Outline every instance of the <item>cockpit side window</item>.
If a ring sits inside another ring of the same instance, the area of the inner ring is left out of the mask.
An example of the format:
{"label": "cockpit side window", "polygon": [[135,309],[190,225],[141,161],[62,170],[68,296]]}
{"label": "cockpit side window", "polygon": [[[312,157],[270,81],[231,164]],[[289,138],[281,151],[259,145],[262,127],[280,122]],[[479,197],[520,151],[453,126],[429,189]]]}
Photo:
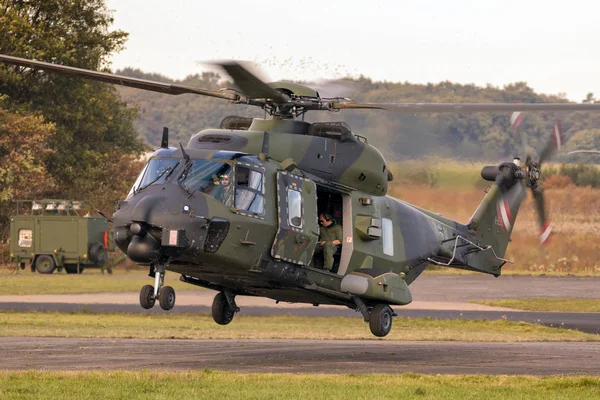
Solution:
{"label": "cockpit side window", "polygon": [[230,205],[231,191],[231,178],[232,166],[227,163],[202,160],[194,160],[184,171],[179,180],[190,193],[196,192],[201,192],[209,195],[226,205]]}
{"label": "cockpit side window", "polygon": [[247,211],[254,214],[263,215],[264,213],[264,176],[262,171],[239,164],[236,165],[235,180],[236,185],[235,194],[235,209],[240,210]]}

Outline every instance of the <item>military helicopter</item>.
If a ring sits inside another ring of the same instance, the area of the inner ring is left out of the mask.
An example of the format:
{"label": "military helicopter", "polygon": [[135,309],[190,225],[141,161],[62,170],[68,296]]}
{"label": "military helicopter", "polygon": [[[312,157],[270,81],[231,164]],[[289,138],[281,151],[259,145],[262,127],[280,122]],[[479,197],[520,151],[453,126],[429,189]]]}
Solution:
{"label": "military helicopter", "polygon": [[[394,179],[382,154],[343,122],[307,123],[302,118],[308,111],[335,112],[343,110],[366,109],[413,113],[450,112],[494,112],[580,110],[600,110],[600,104],[498,104],[358,103],[345,98],[325,98],[308,86],[287,82],[265,83],[241,62],[230,61],[218,63],[235,83],[235,87],[214,91],[178,85],[161,83],[2,55],[1,62],[37,70],[52,71],[124,86],[176,95],[185,93],[220,98],[235,104],[254,105],[270,115],[269,119],[227,117],[218,129],[206,129],[192,136],[186,146],[169,147],[167,128],[163,132],[161,147],[149,158],[126,199],[118,202],[113,216],[116,245],[138,264],[148,266],[155,283],[141,288],[140,305],[150,310],[158,299],[161,309],[171,310],[175,303],[175,291],[164,283],[165,271],[176,272],[183,282],[217,291],[211,308],[215,323],[229,325],[237,312],[236,295],[261,296],[278,301],[345,306],[359,311],[375,336],[384,337],[390,332],[395,313],[390,306],[403,306],[413,301],[409,286],[430,263],[500,276],[505,260],[504,256],[519,208],[529,187],[533,192],[543,241],[550,235],[551,227],[544,208],[543,192],[539,184],[541,166],[565,140],[560,128],[554,130],[537,158],[529,154],[523,164],[518,159],[483,168],[480,175],[492,185],[466,225],[386,195],[389,183]],[[321,269],[315,252],[320,246],[318,216],[341,225],[343,234],[333,270]]]}

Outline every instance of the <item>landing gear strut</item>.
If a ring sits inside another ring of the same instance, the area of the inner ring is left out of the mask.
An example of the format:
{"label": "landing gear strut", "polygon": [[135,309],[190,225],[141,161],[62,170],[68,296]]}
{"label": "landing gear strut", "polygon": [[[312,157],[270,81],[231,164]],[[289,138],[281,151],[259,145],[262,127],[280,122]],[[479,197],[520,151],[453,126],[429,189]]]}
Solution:
{"label": "landing gear strut", "polygon": [[356,305],[356,309],[362,313],[365,322],[368,322],[372,334],[378,337],[384,337],[388,335],[392,327],[392,317],[396,315],[387,304],[376,304],[373,308],[368,308],[361,298],[357,297],[352,297]]}
{"label": "landing gear strut", "polygon": [[228,289],[224,289],[223,291],[217,294],[214,298],[212,305],[212,316],[215,322],[221,325],[225,325],[229,324],[232,320],[235,314],[240,311],[235,302],[235,294]]}
{"label": "landing gear strut", "polygon": [[164,265],[159,265],[150,268],[155,271],[154,272],[155,281],[154,286],[148,285],[143,286],[140,292],[140,305],[145,309],[151,309],[155,304],[156,300],[159,300],[159,304],[162,309],[166,311],[170,310],[174,307],[176,298],[175,291],[171,286],[163,286],[164,282],[165,270]]}

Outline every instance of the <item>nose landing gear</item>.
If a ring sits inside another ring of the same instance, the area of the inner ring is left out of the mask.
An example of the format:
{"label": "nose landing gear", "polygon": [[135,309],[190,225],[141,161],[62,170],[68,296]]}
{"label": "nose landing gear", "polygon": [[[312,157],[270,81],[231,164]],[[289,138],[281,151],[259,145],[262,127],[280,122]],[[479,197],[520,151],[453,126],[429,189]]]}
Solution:
{"label": "nose landing gear", "polygon": [[171,286],[163,286],[164,282],[165,270],[164,265],[158,265],[154,267],[155,281],[154,286],[148,285],[143,286],[140,292],[140,305],[145,309],[152,309],[157,299],[159,300],[159,304],[162,309],[166,311],[170,310],[174,307],[176,298],[175,291]]}

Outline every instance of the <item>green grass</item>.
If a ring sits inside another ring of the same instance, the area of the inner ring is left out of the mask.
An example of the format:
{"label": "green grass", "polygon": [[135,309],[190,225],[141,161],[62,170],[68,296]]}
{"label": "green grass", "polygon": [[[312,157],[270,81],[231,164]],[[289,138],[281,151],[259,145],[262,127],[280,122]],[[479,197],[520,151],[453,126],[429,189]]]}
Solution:
{"label": "green grass", "polygon": [[[98,313],[83,312],[71,313],[40,312],[0,312],[0,337],[55,337],[177,339],[375,339],[362,319],[345,317],[310,317],[288,316],[257,317],[238,315],[231,324],[224,326],[217,325],[209,315],[180,314]],[[502,320],[491,321],[483,320],[439,320],[427,318],[394,318],[393,328],[387,339],[400,340],[499,342],[552,341],[600,341],[600,336],[567,329],[551,328],[535,324]]]}
{"label": "green grass", "polygon": [[[130,271],[116,270],[113,275],[101,275],[98,270],[91,273],[87,271],[80,275],[54,274],[48,275],[26,272],[12,273],[0,270],[0,294],[5,295],[36,295],[59,294],[109,293],[138,292],[144,284],[153,284],[153,279],[148,277],[145,271]],[[188,284],[179,281],[179,274],[167,272],[166,279],[166,284],[173,287],[177,290],[202,290],[201,288]],[[427,269],[425,273],[446,275],[450,274],[456,275],[479,274],[474,272],[448,268],[435,267]],[[503,275],[541,275],[525,271],[515,270],[517,271],[504,271]],[[591,274],[558,273],[542,274],[543,275],[564,276],[571,276],[576,275],[587,276]]]}
{"label": "green grass", "polygon": [[531,311],[545,311],[568,312],[600,312],[600,299],[585,299],[563,298],[527,298],[523,299],[498,300],[478,301],[471,302],[485,305],[505,307]]}
{"label": "green grass", "polygon": [[238,374],[206,370],[195,372],[123,372],[57,372],[39,371],[17,372],[0,372],[0,399],[45,399],[66,398],[89,399],[232,399],[343,399],[347,400],[364,399],[531,399],[549,400],[556,399],[597,399],[600,391],[600,377],[527,377],[521,376],[425,375],[409,373],[394,375],[385,374],[343,375],[273,374]]}
{"label": "green grass", "polygon": [[[153,284],[153,279],[148,277],[147,273],[140,271],[129,272],[118,270],[111,275],[102,275],[97,271],[90,273],[86,271],[80,275],[55,274],[46,275],[22,271],[17,274],[4,271],[0,274],[0,294],[5,295],[33,295],[56,294],[98,293],[107,292],[138,292],[143,285]],[[166,273],[166,283],[176,289],[196,289],[196,287],[179,281],[179,274]]]}

